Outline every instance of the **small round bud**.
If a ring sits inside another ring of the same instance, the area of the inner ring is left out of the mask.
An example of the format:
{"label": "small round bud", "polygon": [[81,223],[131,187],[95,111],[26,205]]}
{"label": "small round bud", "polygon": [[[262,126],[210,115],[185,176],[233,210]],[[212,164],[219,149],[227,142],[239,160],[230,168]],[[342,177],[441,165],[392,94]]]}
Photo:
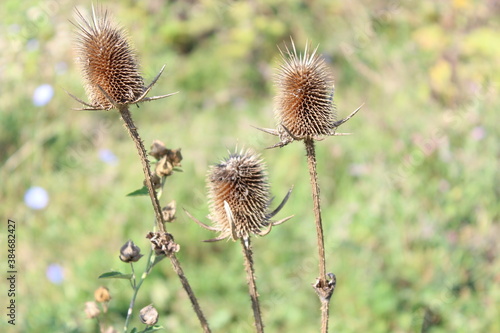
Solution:
{"label": "small round bud", "polygon": [[151,305],[149,305],[141,309],[139,315],[141,322],[149,326],[153,326],[154,325],[158,322],[158,318],[159,316],[158,311]]}
{"label": "small round bud", "polygon": [[84,310],[87,316],[87,318],[91,319],[97,317],[100,313],[100,311],[96,303],[94,302],[86,302],[85,305],[85,310]]}
{"label": "small round bud", "polygon": [[120,260],[127,263],[132,262],[137,262],[142,256],[142,254],[140,254],[140,248],[134,244],[131,240],[129,240],[121,247],[120,252],[120,257],[119,255]]}
{"label": "small round bud", "polygon": [[108,288],[101,286],[95,290],[94,295],[95,301],[99,303],[109,302],[111,299],[111,297]]}

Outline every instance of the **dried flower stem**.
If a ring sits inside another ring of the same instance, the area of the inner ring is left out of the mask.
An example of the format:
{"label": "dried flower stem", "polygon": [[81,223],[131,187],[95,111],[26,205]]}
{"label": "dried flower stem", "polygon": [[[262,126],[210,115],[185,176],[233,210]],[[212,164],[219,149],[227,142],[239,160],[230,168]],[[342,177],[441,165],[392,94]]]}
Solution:
{"label": "dried flower stem", "polygon": [[256,331],[260,333],[264,332],[264,327],[261,314],[260,307],[255,279],[253,264],[253,254],[251,249],[250,236],[245,238],[240,238],[241,242],[245,259],[245,269],[247,276],[247,283],[249,287],[249,292],[252,303],[252,307],[254,316]]}
{"label": "dried flower stem", "polygon": [[119,111],[125,123],[125,126],[130,136],[134,142],[136,146],[138,154],[141,160],[142,165],[145,178],[146,185],[155,213],[156,222],[156,226],[160,232],[166,232],[163,221],[163,215],[162,217],[161,207],[152,182],[153,175],[151,172],[149,161],[147,157],[147,153],[142,140],[133,121],[131,114],[127,105],[119,105]]}
{"label": "dried flower stem", "polygon": [[320,188],[317,180],[316,161],[315,147],[313,139],[305,139],[304,142],[305,145],[311,184],[315,218],[318,248],[319,264],[319,276],[318,281],[314,286],[321,302],[322,322],[321,326],[322,326],[321,332],[328,332],[329,308],[329,303],[330,297],[323,297],[318,293],[318,289],[328,285],[328,282],[326,276],[326,263],[325,256],[324,239],[321,214],[320,199]]}
{"label": "dried flower stem", "polygon": [[[156,226],[160,232],[165,233],[166,229],[163,222],[163,217],[157,194],[153,186],[152,179],[152,175],[148,158],[143,142],[132,119],[131,114],[127,105],[119,105],[118,109],[125,123],[125,126],[130,136],[136,145],[137,151],[142,163],[145,180],[155,213],[156,222]],[[199,320],[204,332],[210,332],[209,326],[196,297],[181,267],[180,263],[176,257],[174,252],[169,257],[174,270],[177,274],[192,304],[194,310]],[[132,307],[136,294],[136,292],[131,302]],[[143,280],[142,278],[138,286],[139,287]],[[127,320],[130,315],[130,313],[128,313]],[[129,312],[131,312],[131,308],[129,308]]]}
{"label": "dried flower stem", "polygon": [[317,179],[316,162],[316,158],[314,141],[311,139],[305,139],[304,141],[306,149],[306,152],[311,184],[315,218],[316,225],[317,239],[318,244],[319,266],[319,279],[326,282],[326,271],[324,241],[321,212],[320,201],[320,190],[319,185]]}
{"label": "dried flower stem", "polygon": [[181,267],[180,263],[173,252],[170,258],[172,265],[189,297],[192,304],[193,308],[197,315],[204,332],[207,333],[211,332],[207,321],[199,305],[196,297],[190,286],[190,285]]}

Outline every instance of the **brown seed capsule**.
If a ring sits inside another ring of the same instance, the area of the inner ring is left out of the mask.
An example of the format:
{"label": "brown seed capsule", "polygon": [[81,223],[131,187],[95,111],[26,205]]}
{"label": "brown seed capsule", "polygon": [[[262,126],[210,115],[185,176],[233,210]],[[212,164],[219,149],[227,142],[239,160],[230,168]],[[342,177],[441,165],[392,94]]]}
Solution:
{"label": "brown seed capsule", "polygon": [[331,135],[334,129],[335,117],[333,101],[334,86],[332,73],[322,57],[316,54],[316,50],[309,52],[307,45],[304,54],[298,54],[292,40],[292,50],[286,49],[286,53],[282,53],[284,63],[280,67],[276,80],[278,91],[275,101],[275,114],[278,121],[278,131],[281,135],[289,138],[282,138],[282,141],[289,141],[291,137],[300,139],[317,137],[325,135]]}
{"label": "brown seed capsule", "polygon": [[120,257],[119,255],[120,260],[127,263],[132,262],[136,262],[143,256],[140,252],[140,248],[134,244],[131,240],[129,240],[121,247],[120,252]]}
{"label": "brown seed capsule", "polygon": [[229,157],[210,169],[207,179],[210,210],[209,219],[215,223],[214,227],[221,233],[218,239],[232,236],[238,238],[247,238],[251,233],[260,234],[262,228],[268,226],[268,217],[267,212],[270,200],[269,189],[264,163],[257,154],[247,150],[246,152],[232,153]]}
{"label": "brown seed capsule", "polygon": [[79,30],[77,38],[77,44],[78,62],[82,68],[86,91],[92,105],[104,109],[111,109],[113,105],[105,94],[118,104],[126,104],[134,102],[142,95],[145,90],[143,79],[139,72],[139,66],[134,52],[129,43],[123,30],[112,25],[106,11],[102,12],[93,8],[92,19],[88,20],[77,10],[77,14],[80,21],[77,26]]}
{"label": "brown seed capsule", "polygon": [[176,218],[175,213],[176,215],[176,201],[174,200],[172,201],[164,207],[162,209],[162,213],[164,221],[169,222],[173,222]]}
{"label": "brown seed capsule", "polygon": [[149,155],[153,156],[156,160],[160,160],[163,156],[166,156],[168,151],[163,142],[159,140],[154,140],[150,150]]}
{"label": "brown seed capsule", "polygon": [[180,247],[177,243],[176,244],[172,235],[168,233],[154,232],[156,233],[150,232],[145,236],[150,240],[153,249],[158,257],[162,255],[170,256],[171,254],[179,252]]}
{"label": "brown seed capsule", "polygon": [[109,289],[103,286],[102,286],[95,290],[94,295],[96,302],[101,303],[107,302],[111,300],[111,295],[110,297]]}
{"label": "brown seed capsule", "polygon": [[166,176],[170,176],[173,172],[173,167],[172,163],[168,160],[167,155],[165,155],[157,162],[155,170],[156,175],[160,177]]}
{"label": "brown seed capsule", "polygon": [[152,305],[148,305],[140,310],[139,316],[142,323],[151,326],[155,325],[158,321],[159,316],[158,312]]}

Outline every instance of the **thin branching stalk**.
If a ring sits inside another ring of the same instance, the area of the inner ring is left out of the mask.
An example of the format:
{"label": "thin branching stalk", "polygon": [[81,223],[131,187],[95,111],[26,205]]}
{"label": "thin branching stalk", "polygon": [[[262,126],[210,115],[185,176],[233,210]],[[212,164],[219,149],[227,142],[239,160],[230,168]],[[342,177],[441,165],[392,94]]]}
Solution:
{"label": "thin branching stalk", "polygon": [[153,264],[152,260],[153,258],[153,250],[151,249],[148,257],[146,270],[142,275],[138,284],[136,281],[136,278],[133,263],[131,263],[132,275],[131,281],[134,291],[132,298],[130,302],[124,327],[124,333],[128,332],[128,327],[135,303],[136,298],[139,291],[144,281],[149,274],[152,268]]}
{"label": "thin branching stalk", "polygon": [[245,269],[247,276],[247,282],[249,289],[249,293],[251,300],[255,323],[256,331],[260,333],[264,332],[264,327],[261,314],[256,283],[255,280],[255,274],[253,266],[253,254],[251,248],[250,237],[245,238],[240,238],[243,250],[245,261]]}
{"label": "thin branching stalk", "polygon": [[[163,217],[157,195],[152,182],[152,175],[148,158],[143,142],[132,119],[131,114],[128,108],[128,105],[119,105],[119,111],[125,123],[125,126],[130,136],[136,145],[137,151],[142,163],[145,180],[155,213],[156,221],[156,226],[160,232],[164,233],[166,230],[163,221]],[[209,326],[196,297],[181,267],[180,263],[176,257],[175,253],[172,252],[169,256],[171,262],[174,270],[177,274],[192,304],[193,308],[204,331],[205,332],[210,332]],[[136,294],[134,294],[131,304],[135,299]],[[138,283],[142,284],[143,279]]]}

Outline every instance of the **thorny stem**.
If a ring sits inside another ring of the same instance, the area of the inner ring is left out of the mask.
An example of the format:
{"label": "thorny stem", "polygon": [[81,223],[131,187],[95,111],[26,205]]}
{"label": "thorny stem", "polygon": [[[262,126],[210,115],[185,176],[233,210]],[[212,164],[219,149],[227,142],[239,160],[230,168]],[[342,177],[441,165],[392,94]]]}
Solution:
{"label": "thorny stem", "polygon": [[324,239],[323,233],[321,212],[320,203],[320,191],[319,186],[317,180],[316,161],[315,148],[313,139],[305,139],[304,141],[306,149],[307,159],[310,177],[310,181],[312,189],[312,195],[313,201],[316,226],[319,260],[319,279],[322,281],[326,281],[326,277]]}
{"label": "thorny stem", "polygon": [[206,333],[210,333],[211,331],[209,327],[208,323],[202,311],[186,277],[181,267],[180,263],[176,257],[174,253],[169,257],[173,266],[174,270],[177,274],[181,282],[189,297],[193,307],[197,315],[204,332]]}
{"label": "thorny stem", "polygon": [[249,292],[252,303],[252,307],[254,315],[256,331],[259,333],[264,333],[264,327],[262,319],[258,297],[257,287],[256,287],[251,246],[250,241],[250,237],[243,239],[241,237],[241,242],[245,259],[245,268],[247,276],[247,281],[249,288]]}
{"label": "thorny stem", "polygon": [[317,179],[315,147],[313,139],[305,139],[304,141],[305,145],[311,184],[317,236],[319,263],[319,274],[318,281],[313,286],[319,297],[321,304],[321,311],[322,315],[321,320],[322,332],[326,333],[328,331],[329,309],[329,301],[333,288],[329,294],[329,284],[326,277],[324,239],[321,214],[320,201],[320,189]]}
{"label": "thorny stem", "polygon": [[329,306],[330,304],[329,299],[327,300],[322,299],[321,302],[321,311],[322,315],[321,324],[321,332],[326,333],[328,332],[329,314]]}
{"label": "thorny stem", "polygon": [[142,139],[141,139],[133,121],[132,117],[127,104],[119,106],[119,111],[125,123],[125,126],[130,136],[134,142],[136,146],[142,165],[145,178],[146,186],[148,189],[149,196],[150,196],[155,213],[156,221],[156,225],[159,231],[163,233],[166,232],[163,222],[163,217],[161,209],[157,195],[152,182],[153,177],[145,148]]}
{"label": "thorny stem", "polygon": [[[152,182],[153,177],[146,151],[142,140],[132,119],[128,106],[129,105],[119,105],[118,109],[125,123],[125,126],[129,134],[136,146],[142,164],[145,180],[155,213],[156,221],[156,225],[160,233],[165,233],[166,229],[163,222],[164,222],[162,213],[158,198]],[[204,332],[208,333],[210,331],[207,320],[204,316],[196,297],[181,267],[179,262],[174,253],[171,253],[169,257],[173,266],[174,270],[177,274],[183,287],[188,295],[194,309],[197,315]],[[127,317],[126,328],[134,305],[137,292],[144,279],[141,280],[135,289],[133,298],[132,298]],[[142,276],[146,277],[152,267],[150,267]]]}

